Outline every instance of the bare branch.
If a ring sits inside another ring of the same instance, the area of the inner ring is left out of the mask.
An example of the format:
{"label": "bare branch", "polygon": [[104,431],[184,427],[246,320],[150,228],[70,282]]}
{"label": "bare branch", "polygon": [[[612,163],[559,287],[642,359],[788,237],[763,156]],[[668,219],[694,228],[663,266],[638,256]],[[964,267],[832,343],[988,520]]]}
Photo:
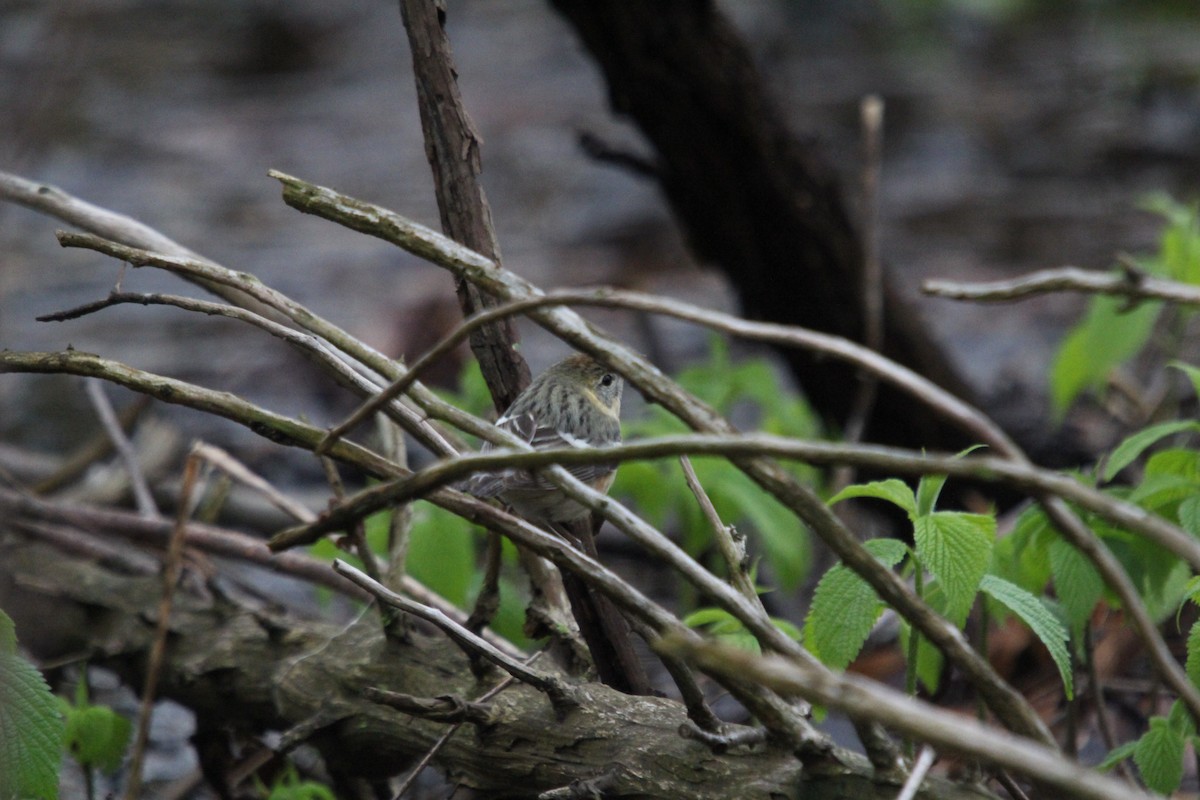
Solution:
{"label": "bare branch", "polygon": [[1077,292],[1124,297],[1133,300],[1162,300],[1185,305],[1200,305],[1200,287],[1145,275],[1130,269],[1113,272],[1100,272],[1069,266],[1038,271],[1014,279],[990,282],[965,283],[942,280],[926,280],[921,289],[927,294],[950,299],[980,302],[1004,302],[1025,299],[1042,294],[1064,292]]}
{"label": "bare branch", "polygon": [[693,642],[671,642],[669,646],[712,673],[748,675],[780,692],[798,695],[818,704],[843,711],[854,718],[877,720],[888,727],[951,752],[1023,774],[1062,793],[1058,796],[1094,800],[1126,800],[1152,797],[1119,781],[1066,759],[1056,749],[986,726],[979,722],[879,686],[859,677],[812,669],[780,656],[758,656],[717,643]]}
{"label": "bare branch", "polygon": [[85,385],[88,396],[104,428],[125,465],[139,512],[143,517],[154,518],[159,516],[159,511],[151,493],[144,474],[138,462],[137,453],[122,427],[101,383],[95,379],[85,379]]}
{"label": "bare branch", "polygon": [[338,559],[333,562],[333,569],[370,593],[380,601],[433,624],[441,630],[466,652],[480,656],[499,667],[513,677],[545,693],[561,714],[570,706],[577,705],[580,701],[576,691],[557,676],[550,673],[532,669],[519,661],[510,657],[438,610],[413,601],[388,589],[361,571]]}

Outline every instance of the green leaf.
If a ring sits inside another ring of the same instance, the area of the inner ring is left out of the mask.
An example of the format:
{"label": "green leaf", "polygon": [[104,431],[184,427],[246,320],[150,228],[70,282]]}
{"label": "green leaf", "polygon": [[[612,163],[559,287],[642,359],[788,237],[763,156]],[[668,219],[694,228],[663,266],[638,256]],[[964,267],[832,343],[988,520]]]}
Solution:
{"label": "green leaf", "polygon": [[65,746],[79,764],[87,768],[94,767],[110,772],[119,768],[133,731],[130,721],[106,706],[89,705],[81,707],[72,707],[67,717],[65,739]]}
{"label": "green leaf", "polygon": [[1102,482],[1111,481],[1119,472],[1133,462],[1147,449],[1165,437],[1187,430],[1195,431],[1200,430],[1200,424],[1192,420],[1175,420],[1151,426],[1135,433],[1126,438],[1114,449],[1105,462],[1101,477]]}
{"label": "green leaf", "polygon": [[914,538],[917,554],[923,565],[938,579],[947,599],[947,612],[950,618],[961,625],[970,609],[981,580],[989,567],[995,542],[996,521],[993,516],[958,512],[934,512],[917,518],[914,524]]}
{"label": "green leaf", "polygon": [[1171,361],[1168,366],[1181,370],[1189,379],[1197,396],[1200,396],[1200,368],[1180,361]]}
{"label": "green leaf", "polygon": [[[884,607],[873,588],[854,571],[839,563],[826,572],[817,585],[804,628],[805,644],[811,652],[833,669],[845,669],[860,652]],[[887,567],[893,567],[903,558],[906,548],[901,541],[889,539],[866,541],[865,546]]]}
{"label": "green leaf", "polygon": [[686,616],[683,620],[684,624],[694,628],[705,627],[710,635],[741,649],[756,653],[762,652],[757,639],[737,618],[723,609],[711,607],[697,610]]}
{"label": "green leaf", "polygon": [[1184,736],[1192,736],[1195,732],[1195,724],[1187,707],[1182,700],[1176,699],[1172,704],[1168,717],[1168,723],[1172,729]]}
{"label": "green leaf", "polygon": [[986,575],[981,583],[980,589],[1013,612],[1025,622],[1046,647],[1059,670],[1067,699],[1073,698],[1073,678],[1070,653],[1067,647],[1068,633],[1058,618],[1045,607],[1039,599],[1025,589],[993,575]]}
{"label": "green leaf", "polygon": [[[476,573],[476,538],[473,526],[463,518],[423,501],[413,504],[413,519],[406,567],[411,575],[434,591],[461,607],[465,607]],[[375,524],[386,524],[386,514],[379,514],[368,519],[368,536]]]}
{"label": "green leaf", "polygon": [[1132,756],[1138,745],[1138,741],[1130,741],[1122,744],[1110,751],[1101,762],[1097,765],[1097,769],[1104,771],[1108,771],[1115,767],[1118,763]]}
{"label": "green leaf", "polygon": [[924,516],[932,513],[942,489],[947,480],[948,475],[924,475],[920,479],[916,493],[916,512],[918,516]]}
{"label": "green leaf", "polygon": [[1131,310],[1123,311],[1124,301],[1118,298],[1101,297],[1092,299],[1087,316],[1067,335],[1055,357],[1051,372],[1052,405],[1060,416],[1080,392],[1100,385],[1112,369],[1138,352],[1146,342],[1162,305],[1160,302],[1145,302]]}
{"label": "green leaf", "polygon": [[906,511],[910,518],[915,517],[917,512],[916,499],[911,488],[904,481],[895,478],[863,484],[856,484],[848,486],[828,500],[828,504],[833,505],[845,499],[857,497],[871,497],[885,500],[894,504]]}
{"label": "green leaf", "polygon": [[20,797],[53,800],[58,797],[58,771],[61,755],[63,724],[57,701],[39,671],[19,655],[16,648],[15,625],[9,616],[0,610],[0,798]]}
{"label": "green leaf", "polygon": [[1073,546],[1061,539],[1055,539],[1049,547],[1049,557],[1058,600],[1073,631],[1080,632],[1088,622],[1096,604],[1101,598],[1104,588],[1103,579],[1089,560]]}
{"label": "green leaf", "polygon": [[1192,624],[1186,643],[1186,672],[1193,685],[1200,686],[1200,619]]}
{"label": "green leaf", "polygon": [[[909,670],[915,669],[917,680],[931,693],[936,693],[939,687],[944,661],[944,657],[941,651],[924,636],[918,633],[916,666],[909,664]],[[900,644],[902,651],[906,656],[909,652],[909,637],[914,635],[909,624],[902,622],[900,633]]]}
{"label": "green leaf", "polygon": [[1153,717],[1150,721],[1150,728],[1137,743],[1133,757],[1147,786],[1153,791],[1163,794],[1170,794],[1179,787],[1183,774],[1184,737],[1170,726],[1164,717]]}

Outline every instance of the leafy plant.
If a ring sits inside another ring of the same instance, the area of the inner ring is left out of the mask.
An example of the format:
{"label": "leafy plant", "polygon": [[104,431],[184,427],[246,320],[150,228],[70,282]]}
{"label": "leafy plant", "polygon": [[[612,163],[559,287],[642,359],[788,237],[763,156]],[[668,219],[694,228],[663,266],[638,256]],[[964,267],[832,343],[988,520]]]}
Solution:
{"label": "leafy plant", "polygon": [[85,668],[76,686],[74,703],[70,703],[61,697],[57,698],[60,709],[66,721],[64,743],[67,751],[83,769],[87,779],[88,795],[92,796],[91,771],[97,769],[107,772],[113,772],[120,766],[130,741],[132,726],[128,719],[105,706],[94,705],[89,702]]}
{"label": "leafy plant", "polygon": [[[1054,408],[1061,415],[1082,392],[1099,388],[1113,369],[1143,350],[1165,306],[1161,301],[1144,301],[1132,308],[1120,298],[1098,296],[1091,300],[1085,317],[1068,332],[1055,357],[1051,371],[1051,391]],[[1160,215],[1166,222],[1161,236],[1157,253],[1135,259],[1133,265],[1139,272],[1191,284],[1200,284],[1200,213],[1196,204],[1183,205],[1163,195],[1155,195],[1145,201],[1142,207]]]}
{"label": "leafy plant", "polygon": [[[796,393],[783,387],[768,362],[758,358],[733,363],[724,339],[713,336],[708,360],[683,370],[676,378],[682,387],[727,416],[749,418],[763,432],[800,438],[812,438],[820,434],[819,426],[810,408]],[[695,458],[692,465],[723,521],[753,533],[772,569],[772,576],[784,589],[796,587],[807,574],[811,558],[810,538],[806,529],[777,501],[726,460],[713,458]],[[632,498],[633,504],[648,521],[663,529],[672,521],[680,532],[683,545],[692,555],[700,555],[710,546],[709,528],[674,461],[657,461],[622,464],[613,487],[614,495]],[[665,410],[651,406],[646,418],[624,423],[626,440],[686,432],[685,426]],[[794,472],[813,483],[818,474],[809,467],[793,465]]]}
{"label": "leafy plant", "polygon": [[7,614],[0,610],[0,729],[0,798],[34,798],[38,800],[54,800],[58,795],[58,771],[62,745],[64,724],[53,694],[39,671],[18,653],[15,624]]}
{"label": "leafy plant", "polygon": [[286,767],[268,790],[260,781],[257,789],[268,800],[337,800],[330,788],[323,784],[301,778],[292,764],[288,763]]}
{"label": "leafy plant", "polygon": [[[931,475],[922,477],[915,492],[903,481],[892,479],[848,486],[828,501],[832,504],[854,497],[877,498],[903,509],[912,525],[914,547],[892,539],[876,539],[865,544],[882,563],[912,573],[919,595],[957,624],[963,625],[980,591],[1023,620],[1044,643],[1058,667],[1068,698],[1072,692],[1072,674],[1067,631],[1057,617],[1028,589],[991,572],[997,524],[993,515],[935,509],[946,476]],[[805,626],[805,641],[810,650],[830,666],[843,670],[858,654],[885,606],[870,586],[841,563],[831,568],[819,582]],[[941,661],[940,654],[904,625],[902,643],[908,656],[910,673],[932,692],[938,687]]]}

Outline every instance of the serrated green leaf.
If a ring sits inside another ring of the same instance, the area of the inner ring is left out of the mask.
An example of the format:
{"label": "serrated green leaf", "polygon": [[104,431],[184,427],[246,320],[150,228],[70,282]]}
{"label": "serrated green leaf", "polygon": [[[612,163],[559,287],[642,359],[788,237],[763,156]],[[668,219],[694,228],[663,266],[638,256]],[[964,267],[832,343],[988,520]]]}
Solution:
{"label": "serrated green leaf", "polygon": [[1176,420],[1150,426],[1127,437],[1113,450],[1106,460],[1100,479],[1105,482],[1110,481],[1122,470],[1138,458],[1147,449],[1162,439],[1186,430],[1196,431],[1200,429],[1200,424],[1192,420]]}
{"label": "serrated green leaf", "polygon": [[1170,794],[1179,787],[1183,774],[1184,737],[1172,728],[1164,717],[1153,717],[1150,721],[1150,728],[1138,741],[1133,753],[1133,758],[1141,773],[1143,780],[1150,789],[1161,794]]}
{"label": "serrated green leaf", "polygon": [[1057,597],[1072,630],[1078,633],[1088,622],[1096,604],[1103,594],[1104,581],[1087,557],[1060,537],[1052,542],[1049,549],[1049,556]]}
{"label": "serrated green leaf", "polygon": [[1070,654],[1067,646],[1068,634],[1059,619],[1044,606],[1033,594],[1010,582],[993,575],[986,575],[981,582],[980,589],[1012,611],[1025,622],[1046,647],[1059,670],[1067,699],[1073,698],[1073,677]]}
{"label": "serrated green leaf", "polygon": [[934,512],[917,518],[914,523],[914,538],[917,554],[923,564],[937,579],[947,598],[947,615],[960,626],[969,611],[980,583],[991,562],[995,541],[996,521],[992,516],[957,512]]}
{"label": "serrated green leaf", "polygon": [[1200,452],[1189,448],[1167,448],[1154,453],[1147,458],[1145,469],[1146,475],[1171,474],[1189,479],[1200,488]]}
{"label": "serrated green leaf", "polygon": [[58,702],[39,671],[16,652],[15,628],[10,617],[0,610],[0,797],[36,798],[40,800],[55,800],[58,795],[58,771],[62,745],[63,725]]}
{"label": "serrated green leaf", "polygon": [[1200,620],[1194,622],[1189,632],[1186,645],[1186,672],[1193,685],[1200,686]]}
{"label": "serrated green leaf", "polygon": [[1085,318],[1066,336],[1055,357],[1051,371],[1051,386],[1053,406],[1060,416],[1083,390],[1099,386],[1113,368],[1138,352],[1146,342],[1162,306],[1160,302],[1146,302],[1129,311],[1123,310],[1124,301],[1116,298],[1100,297],[1092,300]]}
{"label": "serrated green leaf", "polygon": [[1177,512],[1177,517],[1181,527],[1194,536],[1200,536],[1200,494],[1183,499]]}
{"label": "serrated green leaf", "polygon": [[1168,723],[1172,729],[1178,732],[1185,737],[1195,734],[1195,724],[1187,707],[1182,700],[1176,699],[1172,704],[1168,717]]}
{"label": "serrated green leaf", "polygon": [[17,642],[14,622],[6,613],[0,610],[0,656],[15,654]]}
{"label": "serrated green leaf", "polygon": [[[827,665],[838,670],[845,669],[859,653],[884,607],[873,588],[856,573],[845,565],[837,564],[825,573],[817,585],[804,628],[804,641],[809,650]],[[902,559],[905,549],[902,541],[886,540],[871,540],[865,544],[876,558],[890,568]]]}
{"label": "serrated green leaf", "polygon": [[917,512],[916,498],[912,490],[904,481],[894,478],[886,480],[848,486],[828,500],[828,504],[833,505],[845,499],[860,497],[869,497],[886,500],[896,505],[905,511],[910,517],[914,517]]}

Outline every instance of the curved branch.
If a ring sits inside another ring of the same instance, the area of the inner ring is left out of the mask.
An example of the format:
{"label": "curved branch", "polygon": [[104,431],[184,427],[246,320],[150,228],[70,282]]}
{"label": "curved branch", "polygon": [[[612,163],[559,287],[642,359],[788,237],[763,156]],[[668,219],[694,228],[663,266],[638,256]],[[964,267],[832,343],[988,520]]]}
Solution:
{"label": "curved branch", "polygon": [[1099,272],[1069,266],[1038,271],[1016,278],[1002,281],[967,283],[943,280],[925,280],[921,290],[930,295],[951,299],[979,302],[1006,302],[1025,299],[1047,293],[1076,292],[1124,297],[1133,300],[1162,300],[1185,305],[1200,305],[1200,286],[1148,276],[1130,269],[1113,272]]}

